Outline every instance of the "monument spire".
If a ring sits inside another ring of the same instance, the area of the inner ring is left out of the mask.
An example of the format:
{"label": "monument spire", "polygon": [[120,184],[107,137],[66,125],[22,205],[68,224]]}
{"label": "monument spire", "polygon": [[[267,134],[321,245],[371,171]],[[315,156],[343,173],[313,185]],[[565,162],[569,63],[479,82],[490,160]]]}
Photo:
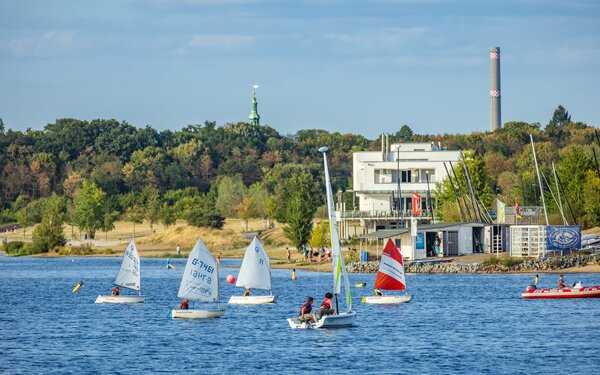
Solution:
{"label": "monument spire", "polygon": [[256,88],[257,90],[258,86],[259,85],[254,85],[253,88],[253,94],[251,112],[250,117],[249,115],[250,124],[256,125],[260,125],[259,122],[260,120],[260,116],[257,111]]}

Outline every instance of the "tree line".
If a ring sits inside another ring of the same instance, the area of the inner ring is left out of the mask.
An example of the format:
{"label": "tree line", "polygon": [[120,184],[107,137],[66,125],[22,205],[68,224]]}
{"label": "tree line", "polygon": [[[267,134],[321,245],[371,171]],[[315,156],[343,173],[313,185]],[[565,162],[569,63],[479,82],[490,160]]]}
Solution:
{"label": "tree line", "polygon": [[[330,150],[329,161],[334,192],[341,189],[347,207],[352,207],[352,152],[380,149],[380,142],[357,135],[311,129],[284,136],[269,126],[244,123],[230,123],[219,126],[214,122],[186,126],[179,131],[165,130],[160,132],[150,127],[138,128],[125,122],[103,119],[89,121],[66,118],[47,125],[41,130],[12,131],[0,121],[0,223],[18,223],[21,227],[39,223],[33,236],[33,251],[45,251],[62,242],[62,224],[67,221],[92,237],[99,231],[110,231],[118,218],[136,223],[144,221],[169,226],[181,219],[192,225],[220,228],[227,218],[256,219],[286,224],[286,233],[294,245],[300,247],[310,236],[313,215],[324,204],[322,159],[317,149],[326,144]],[[466,161],[478,195],[489,208],[497,195],[510,202],[516,197],[523,206],[539,203],[540,192],[534,187],[535,175],[528,134],[533,134],[540,166],[546,176],[550,176],[553,161],[574,215],[583,227],[600,225],[600,173],[596,168],[594,153],[600,155],[594,143],[595,129],[582,122],[573,122],[565,109],[560,105],[544,129],[539,123],[509,122],[495,132],[475,132],[468,134],[415,134],[407,124],[389,137],[392,142],[440,142],[450,149],[469,150]],[[446,185],[439,184],[434,194],[439,215],[448,221],[456,217],[455,198]],[[552,194],[549,187],[543,194]]]}

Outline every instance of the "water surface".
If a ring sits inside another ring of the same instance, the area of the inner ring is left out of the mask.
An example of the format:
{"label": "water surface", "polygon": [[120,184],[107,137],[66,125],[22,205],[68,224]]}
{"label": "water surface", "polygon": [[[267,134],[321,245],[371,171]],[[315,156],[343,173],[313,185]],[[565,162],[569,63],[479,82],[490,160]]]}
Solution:
{"label": "water surface", "polygon": [[[279,299],[276,304],[248,307],[223,305],[228,309],[224,318],[212,320],[172,320],[167,317],[169,309],[178,305],[177,291],[186,259],[171,260],[178,268],[167,271],[164,259],[142,259],[142,290],[147,302],[135,305],[94,305],[96,295],[109,293],[121,262],[121,258],[11,258],[0,256],[0,373],[50,374],[55,373],[274,373],[293,374],[315,372],[342,373],[467,373],[514,374],[551,373],[590,374],[598,372],[600,329],[600,299],[528,301],[520,298],[520,291],[533,280],[533,275],[410,275],[407,282],[414,297],[410,303],[398,306],[376,306],[360,304],[361,296],[372,292],[374,275],[350,274],[351,284],[367,282],[366,288],[353,288],[354,309],[358,314],[358,326],[350,329],[328,330],[290,330],[285,318],[295,316],[307,295],[313,295],[317,303],[331,287],[331,274],[297,271],[298,280],[291,281],[291,270],[272,270],[274,290]],[[223,301],[243,291],[223,281],[228,273],[237,276],[239,261],[224,260],[220,273]],[[588,285],[600,284],[600,274],[579,274],[565,277],[571,282],[579,280]],[[554,286],[558,275],[542,275],[539,283]],[[76,295],[71,291],[80,280],[85,282]]]}

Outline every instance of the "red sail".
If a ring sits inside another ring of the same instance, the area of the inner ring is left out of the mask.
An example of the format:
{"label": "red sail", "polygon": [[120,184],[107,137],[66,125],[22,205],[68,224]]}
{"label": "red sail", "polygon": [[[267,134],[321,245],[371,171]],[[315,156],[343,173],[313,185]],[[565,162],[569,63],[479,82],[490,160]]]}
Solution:
{"label": "red sail", "polygon": [[403,262],[401,254],[399,250],[389,238],[383,251],[379,269],[375,283],[374,288],[386,290],[406,290],[406,285]]}

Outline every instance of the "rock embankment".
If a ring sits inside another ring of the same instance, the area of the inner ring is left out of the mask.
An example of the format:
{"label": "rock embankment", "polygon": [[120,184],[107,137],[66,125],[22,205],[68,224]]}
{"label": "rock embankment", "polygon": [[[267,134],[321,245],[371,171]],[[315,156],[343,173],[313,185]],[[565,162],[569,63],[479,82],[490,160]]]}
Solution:
{"label": "rock embankment", "polygon": [[[482,263],[460,263],[460,259],[455,262],[407,263],[404,270],[408,273],[500,273],[523,272],[537,272],[557,270],[573,267],[582,267],[588,264],[600,264],[600,258],[581,255],[572,256],[554,257],[543,259],[521,259],[515,258],[495,259],[491,257]],[[370,261],[366,262],[355,262],[347,265],[348,272],[353,273],[376,273],[379,267],[379,261]]]}

